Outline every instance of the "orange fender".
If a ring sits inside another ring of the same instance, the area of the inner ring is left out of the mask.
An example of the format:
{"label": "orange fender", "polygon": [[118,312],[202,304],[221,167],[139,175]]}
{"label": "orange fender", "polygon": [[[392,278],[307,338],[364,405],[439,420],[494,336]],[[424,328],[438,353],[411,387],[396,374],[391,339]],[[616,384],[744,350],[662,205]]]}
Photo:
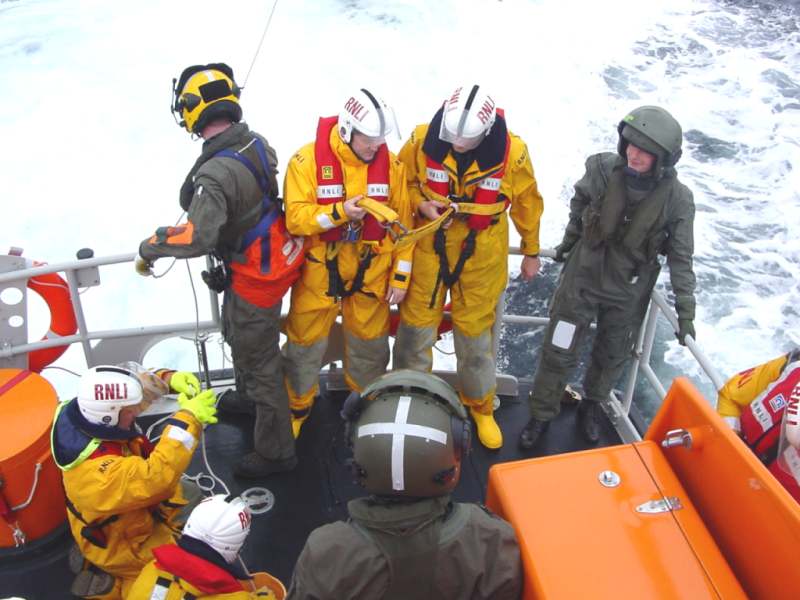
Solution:
{"label": "orange fender", "polygon": [[[35,276],[27,281],[27,287],[41,296],[47,304],[51,315],[49,330],[42,339],[42,341],[51,338],[76,334],[77,325],[67,283],[56,273]],[[29,353],[28,360],[30,370],[37,373],[60,357],[66,350],[69,345],[64,345],[36,350]]]}

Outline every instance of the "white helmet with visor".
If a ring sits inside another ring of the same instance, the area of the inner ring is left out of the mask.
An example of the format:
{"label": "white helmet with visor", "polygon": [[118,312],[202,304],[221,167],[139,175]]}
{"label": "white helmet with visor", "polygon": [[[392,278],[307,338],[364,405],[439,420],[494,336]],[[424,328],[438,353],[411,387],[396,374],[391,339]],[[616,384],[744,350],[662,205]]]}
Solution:
{"label": "white helmet with visor", "polygon": [[350,144],[353,129],[375,141],[384,141],[388,133],[396,132],[399,138],[399,129],[393,109],[386,104],[383,100],[375,96],[366,89],[360,89],[345,102],[339,114],[337,126],[340,137],[344,142]]}
{"label": "white helmet with visor", "polygon": [[477,85],[457,87],[444,103],[439,136],[441,140],[470,150],[478,146],[489,133],[495,121],[497,112],[495,101]]}
{"label": "white helmet with visor", "polygon": [[250,530],[251,522],[251,514],[245,502],[239,497],[234,497],[228,502],[225,495],[219,494],[205,499],[193,509],[185,525],[183,534],[205,543],[217,552],[229,563],[233,563],[237,556]]}

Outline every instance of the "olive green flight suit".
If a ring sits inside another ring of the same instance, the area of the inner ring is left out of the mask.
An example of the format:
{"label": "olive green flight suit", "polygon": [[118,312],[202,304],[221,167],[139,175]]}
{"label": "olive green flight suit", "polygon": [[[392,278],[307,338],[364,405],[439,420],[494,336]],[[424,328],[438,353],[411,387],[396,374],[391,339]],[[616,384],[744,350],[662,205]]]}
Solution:
{"label": "olive green flight suit", "polygon": [[[252,141],[258,136],[264,145],[272,171],[265,175],[273,194],[277,197],[278,185],[275,177],[277,160],[275,152],[264,138],[251,131],[245,123],[234,123],[227,129],[205,141],[201,155],[186,178],[180,193],[180,205],[188,214],[186,227],[172,228],[141,243],[139,253],[146,261],[168,256],[180,258],[196,257],[215,251],[226,257],[235,256],[244,233],[258,222],[261,212],[262,192],[253,174],[237,160],[213,156],[219,151],[229,148],[246,156],[254,164],[260,164]],[[275,301],[267,289],[259,290],[257,284],[238,290],[235,284],[225,289],[222,310],[222,333],[231,348],[238,392],[254,402],[256,410],[254,433],[255,450],[264,458],[277,461],[292,460],[295,454],[287,396],[283,383],[283,370],[279,346],[281,303],[279,295]]]}
{"label": "olive green flight suit", "polygon": [[452,503],[448,496],[405,503],[387,502],[363,497],[349,502],[350,522],[341,521],[322,526],[311,533],[296,565],[287,600],[350,599],[392,600],[413,598],[417,600],[467,600],[471,599],[516,600],[521,596],[522,570],[519,550],[513,529],[508,523],[475,504]]}
{"label": "olive green flight suit", "polygon": [[694,206],[692,192],[679,181],[674,168],[667,168],[653,190],[639,191],[626,183],[625,160],[615,153],[601,153],[590,157],[586,163],[586,172],[576,185],[570,208],[570,217],[560,249],[569,252],[550,306],[550,320],[531,396],[531,416],[541,421],[549,421],[558,414],[563,390],[576,364],[579,347],[592,321],[597,319],[597,333],[584,383],[585,398],[594,402],[605,401],[630,355],[661,267],[657,256],[666,255],[679,318],[693,319],[695,310],[695,277],[692,267]]}

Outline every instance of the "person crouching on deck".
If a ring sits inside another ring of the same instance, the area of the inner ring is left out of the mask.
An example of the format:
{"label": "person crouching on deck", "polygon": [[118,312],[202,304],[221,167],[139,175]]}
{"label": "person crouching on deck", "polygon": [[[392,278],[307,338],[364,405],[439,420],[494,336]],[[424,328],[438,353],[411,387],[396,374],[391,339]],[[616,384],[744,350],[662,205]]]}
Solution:
{"label": "person crouching on deck", "polygon": [[[52,432],[52,453],[62,473],[68,511],[68,522],[79,553],[71,554],[71,566],[78,574],[71,588],[72,594],[85,598],[122,599],[145,564],[152,558],[151,551],[156,546],[173,543],[190,510],[201,498],[199,487],[181,484],[181,476],[189,464],[204,424],[216,422],[215,394],[210,390],[201,392],[199,382],[192,374],[164,370],[150,373],[131,362],[120,366],[95,366],[82,375],[77,397],[58,405]],[[170,388],[177,393],[180,410],[169,418],[157,444],[150,443],[136,423],[136,419],[159,396],[169,392]]]}
{"label": "person crouching on deck", "polygon": [[177,543],[158,547],[153,550],[154,560],[147,564],[133,585],[126,600],[185,600],[189,598],[211,600],[281,600],[285,595],[284,585],[269,575],[270,587],[259,587],[238,557],[239,553],[250,531],[252,515],[243,500],[237,497],[227,501],[225,495],[216,495],[204,499],[192,512]]}

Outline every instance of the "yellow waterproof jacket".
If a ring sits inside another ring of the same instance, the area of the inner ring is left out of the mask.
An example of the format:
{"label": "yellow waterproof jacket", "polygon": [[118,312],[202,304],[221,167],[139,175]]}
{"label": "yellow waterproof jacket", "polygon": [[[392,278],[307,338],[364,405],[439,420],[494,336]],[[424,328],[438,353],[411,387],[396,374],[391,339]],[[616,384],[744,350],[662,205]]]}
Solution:
{"label": "yellow waterproof jacket", "polygon": [[[530,157],[526,144],[517,136],[509,132],[510,146],[505,172],[501,182],[499,193],[510,201],[509,213],[521,238],[521,249],[523,254],[531,255],[539,253],[539,232],[540,220],[543,210],[543,200],[539,192]],[[409,139],[398,154],[399,159],[405,164],[409,183],[409,194],[414,212],[425,198],[420,186],[427,181],[426,155],[423,151],[423,144],[429,128],[428,124],[417,125]],[[458,178],[456,162],[452,153],[448,153],[442,164],[449,176],[453,195],[472,197],[485,172],[480,170],[477,160],[468,167],[462,177]],[[505,212],[500,215],[502,224],[507,222]],[[425,219],[417,214],[417,219],[424,223]]]}
{"label": "yellow waterproof jacket", "polygon": [[719,390],[718,397],[717,412],[724,417],[740,417],[743,409],[747,406],[756,398],[780,375],[788,360],[789,354],[779,357],[757,366],[740,372],[727,381],[725,385]]}
{"label": "yellow waterproof jacket", "polygon": [[90,562],[117,577],[133,579],[152,558],[152,549],[160,545],[174,543],[177,525],[174,520],[186,502],[181,491],[180,478],[189,464],[202,427],[192,414],[181,410],[170,418],[160,438],[148,456],[138,440],[101,441],[96,451],[85,457],[84,449],[97,440],[76,427],[74,415],[77,405],[74,399],[58,412],[53,428],[52,447],[56,462],[62,470],[64,487],[70,508],[68,518],[72,534],[83,556]]}
{"label": "yellow waterproof jacket", "polygon": [[[327,205],[317,204],[316,160],[313,141],[299,150],[291,159],[288,166],[284,184],[284,198],[287,230],[292,234],[306,236],[309,240],[307,259],[313,262],[325,263],[327,243],[318,236],[326,230],[320,222],[332,222],[336,227],[347,223],[342,202]],[[343,173],[344,185],[348,199],[358,195],[366,196],[368,166],[356,156],[348,145],[342,141],[335,126],[330,133],[331,148],[340,161]],[[409,229],[413,226],[412,210],[409,199],[404,165],[390,151],[390,192],[388,204],[399,216],[399,221]],[[408,275],[413,254],[413,244],[395,252],[392,238],[387,234],[374,251],[378,254],[392,253],[390,285],[399,289],[406,289],[409,282]],[[342,266],[340,262],[353,256],[359,256],[357,252],[339,253],[340,269],[343,273],[349,271],[348,266]],[[362,246],[358,243],[346,245]]]}

